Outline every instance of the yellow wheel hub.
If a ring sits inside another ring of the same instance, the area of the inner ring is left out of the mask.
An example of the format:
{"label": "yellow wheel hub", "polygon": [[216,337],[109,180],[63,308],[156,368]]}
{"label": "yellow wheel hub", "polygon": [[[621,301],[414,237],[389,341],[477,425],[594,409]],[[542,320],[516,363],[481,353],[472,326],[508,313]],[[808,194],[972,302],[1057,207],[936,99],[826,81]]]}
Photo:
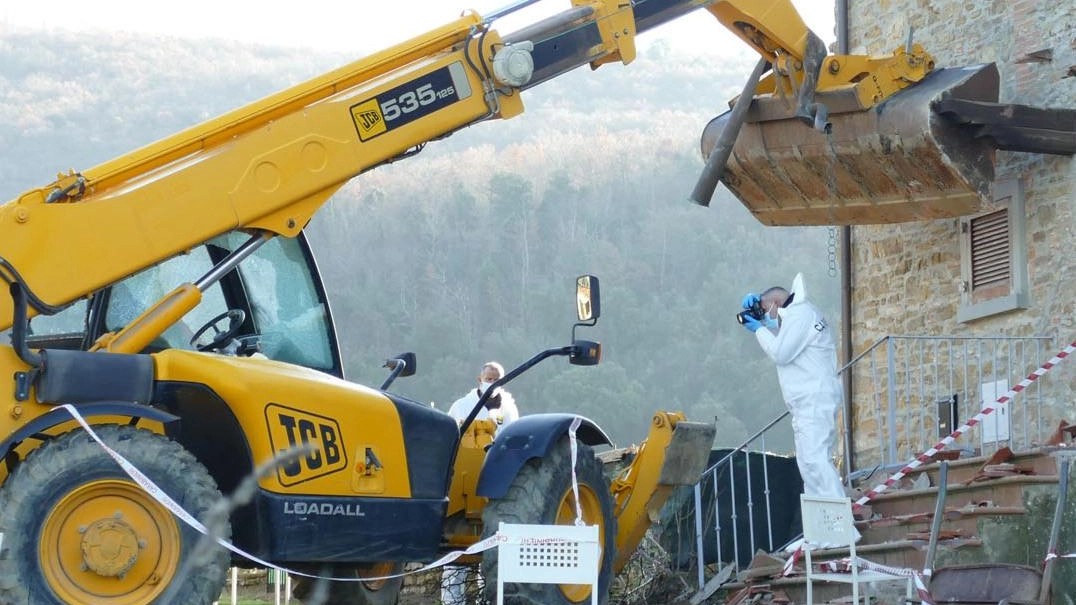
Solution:
{"label": "yellow wheel hub", "polygon": [[81,544],[83,560],[88,570],[102,576],[111,577],[123,577],[137,560],[139,547],[137,535],[131,526],[119,517],[115,519],[107,519],[95,521],[84,531]]}
{"label": "yellow wheel hub", "polygon": [[[578,484],[579,501],[582,518],[586,525],[599,525],[600,561],[604,554],[605,521],[602,515],[600,499],[596,493],[586,485]],[[560,500],[554,524],[563,525],[574,525],[576,517],[575,496],[570,486]],[[590,585],[561,584],[559,588],[569,601],[577,603],[590,600],[591,590]]]}
{"label": "yellow wheel hub", "polygon": [[180,563],[181,545],[179,529],[171,513],[131,481],[101,480],[81,485],[64,496],[47,516],[42,526],[38,550],[41,569],[50,588],[63,602],[77,605],[146,605],[156,599],[173,579]]}

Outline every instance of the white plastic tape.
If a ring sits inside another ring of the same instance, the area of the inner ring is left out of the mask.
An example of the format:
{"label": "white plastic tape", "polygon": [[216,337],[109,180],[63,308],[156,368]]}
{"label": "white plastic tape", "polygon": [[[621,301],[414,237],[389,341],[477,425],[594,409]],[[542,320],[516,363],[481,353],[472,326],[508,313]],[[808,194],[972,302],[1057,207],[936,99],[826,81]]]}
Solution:
{"label": "white plastic tape", "polygon": [[577,462],[577,447],[576,432],[581,424],[582,417],[576,416],[573,420],[569,428],[569,432],[571,459],[571,467],[572,487],[575,503],[576,516],[575,525],[580,526],[585,524],[582,515],[578,486],[576,470]]}

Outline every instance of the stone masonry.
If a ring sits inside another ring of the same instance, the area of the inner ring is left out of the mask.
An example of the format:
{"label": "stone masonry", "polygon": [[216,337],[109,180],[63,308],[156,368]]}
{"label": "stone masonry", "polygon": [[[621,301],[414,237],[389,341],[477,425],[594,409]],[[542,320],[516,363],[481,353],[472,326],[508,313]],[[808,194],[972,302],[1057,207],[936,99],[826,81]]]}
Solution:
{"label": "stone masonry", "polygon": [[[1023,376],[1076,338],[1076,255],[1073,250],[1076,227],[1076,161],[1070,157],[997,151],[996,181],[1017,179],[1024,189],[1029,307],[965,322],[957,321],[961,279],[961,232],[959,219],[879,226],[858,226],[853,229],[853,354],[859,354],[884,335],[1050,337],[1040,359],[1028,354]],[[1001,76],[1000,102],[1076,109],[1076,3],[1047,0],[849,0],[849,46],[852,53],[885,54],[904,44],[909,28],[914,28],[914,39],[933,55],[939,68],[996,62]],[[870,396],[879,379],[857,371],[854,386],[856,468],[865,468],[880,461],[879,445],[890,438],[879,416],[879,407],[888,405],[885,397]],[[1051,430],[1062,417],[1076,423],[1076,360],[1070,359],[1052,372],[1053,388],[1041,416]],[[898,442],[914,444],[918,438],[912,431],[937,431],[932,427],[898,422]],[[1044,430],[1032,426],[1031,442],[1042,442]],[[1050,49],[1051,59],[1027,58],[1030,53]],[[1025,429],[1014,413],[1014,431]],[[899,409],[900,413],[916,417],[915,410]],[[913,405],[899,399],[896,406]],[[969,435],[972,446],[979,438]]]}

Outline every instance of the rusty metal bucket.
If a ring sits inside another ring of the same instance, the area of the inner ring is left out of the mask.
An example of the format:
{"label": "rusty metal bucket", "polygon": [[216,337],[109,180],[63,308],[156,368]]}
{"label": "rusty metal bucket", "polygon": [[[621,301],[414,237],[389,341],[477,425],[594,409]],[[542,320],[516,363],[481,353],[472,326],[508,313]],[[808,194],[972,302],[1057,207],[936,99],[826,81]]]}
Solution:
{"label": "rusty metal bucket", "polygon": [[[1000,82],[995,64],[937,70],[919,83],[900,92],[874,108],[863,111],[842,92],[818,93],[816,100],[829,108],[832,131],[829,135],[813,129],[792,116],[789,102],[769,95],[754,98],[721,180],[760,222],[767,225],[841,225],[893,223],[960,216],[976,212],[993,179],[994,149],[987,141],[967,136],[958,125],[932,110],[934,102],[949,98],[996,102]],[[702,155],[707,158],[730,116],[726,113],[709,122],[702,136]]]}
{"label": "rusty metal bucket", "polygon": [[931,595],[936,603],[950,603],[964,605],[996,605],[1004,600],[1011,605],[1040,605],[1040,590],[1043,578],[1039,570],[1028,566],[1005,564],[974,564],[940,568],[934,571],[929,587]]}

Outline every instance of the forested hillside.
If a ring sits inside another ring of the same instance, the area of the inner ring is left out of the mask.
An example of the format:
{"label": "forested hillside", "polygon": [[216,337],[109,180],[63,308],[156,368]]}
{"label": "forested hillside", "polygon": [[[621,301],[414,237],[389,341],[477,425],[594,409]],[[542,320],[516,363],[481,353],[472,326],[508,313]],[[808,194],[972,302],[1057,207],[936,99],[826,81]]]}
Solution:
{"label": "forested hillside", "polygon": [[[573,277],[589,272],[601,277],[603,318],[586,336],[603,342],[605,357],[600,367],[576,368],[559,359],[548,361],[510,385],[524,412],[575,411],[595,419],[623,444],[641,439],[654,409],[683,409],[695,420],[718,420],[720,445],[738,442],[783,410],[773,366],[734,319],[743,292],[790,283],[796,271],[804,271],[812,298],[822,304],[836,325],[838,280],[830,275],[829,229],[764,228],[722,189],[709,209],[686,201],[702,165],[697,141],[703,127],[739,89],[754,60],[686,56],[670,44],[648,48],[633,65],[582,69],[525,93],[526,114],[512,120],[482,123],[430,144],[420,155],[361,175],[342,190],[308,227],[329,292],[350,380],[377,385],[384,376],[383,358],[408,349],[419,355],[419,374],[395,383],[397,392],[445,408],[471,386],[482,362],[495,359],[511,367],[543,348],[567,344],[574,315]],[[91,166],[355,58],[212,41],[100,36],[77,38],[70,34],[0,30],[0,200],[49,182],[57,171]],[[770,442],[770,449],[789,449],[791,444]]]}

